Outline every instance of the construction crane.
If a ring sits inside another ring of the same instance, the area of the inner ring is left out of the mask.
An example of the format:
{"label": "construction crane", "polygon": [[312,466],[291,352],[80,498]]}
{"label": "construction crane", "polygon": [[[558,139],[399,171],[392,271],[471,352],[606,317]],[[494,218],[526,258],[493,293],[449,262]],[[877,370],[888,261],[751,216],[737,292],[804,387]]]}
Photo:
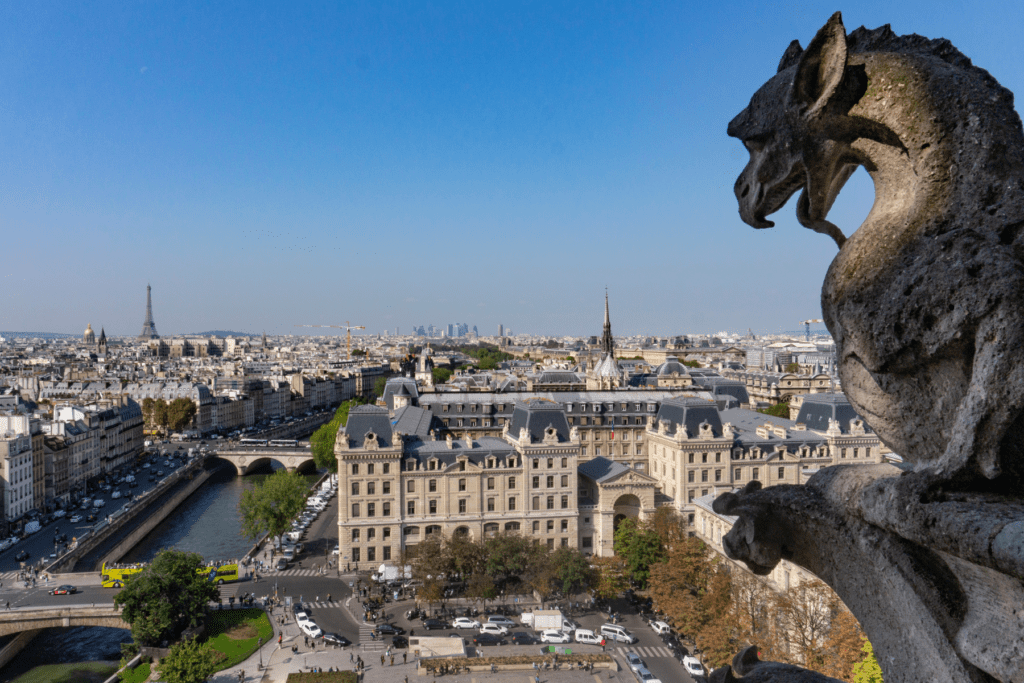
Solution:
{"label": "construction crane", "polygon": [[356,329],[364,330],[366,326],[361,326],[351,325],[349,321],[345,321],[345,325],[294,325],[298,327],[326,328],[346,329],[347,335],[346,345],[347,351],[347,359],[351,361],[351,330]]}
{"label": "construction crane", "polygon": [[801,321],[800,325],[801,324],[805,326],[805,340],[809,342],[810,340],[810,325],[813,323],[821,323],[824,321],[821,319],[808,319],[810,320]]}

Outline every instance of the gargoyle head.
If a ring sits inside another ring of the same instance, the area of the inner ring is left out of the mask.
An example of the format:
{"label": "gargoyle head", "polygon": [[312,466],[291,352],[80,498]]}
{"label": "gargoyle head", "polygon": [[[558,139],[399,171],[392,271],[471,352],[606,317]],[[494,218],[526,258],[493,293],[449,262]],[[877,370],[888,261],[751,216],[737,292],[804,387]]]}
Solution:
{"label": "gargoyle head", "polygon": [[843,84],[847,63],[847,40],[841,16],[837,11],[816,35],[805,51],[796,40],[790,44],[780,62],[777,74],[757,91],[746,108],[729,123],[728,134],[741,140],[750,153],[750,160],[734,186],[742,220],[755,228],[768,228],[775,225],[765,217],[781,209],[797,189],[803,189],[796,214],[802,225],[832,237],[841,248],[846,236],[825,218],[839,191],[856,168],[845,147],[836,142],[834,125],[844,106],[837,94]]}

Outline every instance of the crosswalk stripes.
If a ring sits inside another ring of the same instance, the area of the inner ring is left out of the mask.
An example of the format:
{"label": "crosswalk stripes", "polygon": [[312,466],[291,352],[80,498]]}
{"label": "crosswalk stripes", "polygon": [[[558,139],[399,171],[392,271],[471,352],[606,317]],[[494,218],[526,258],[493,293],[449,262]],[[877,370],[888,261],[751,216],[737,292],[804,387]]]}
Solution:
{"label": "crosswalk stripes", "polygon": [[642,657],[662,657],[673,658],[673,654],[669,648],[660,646],[651,647],[647,646],[620,646],[616,648],[617,652],[623,656],[629,652],[633,652]]}
{"label": "crosswalk stripes", "polygon": [[318,576],[323,576],[323,574],[320,570],[296,568],[292,568],[267,574],[271,576],[301,576],[305,577]]}

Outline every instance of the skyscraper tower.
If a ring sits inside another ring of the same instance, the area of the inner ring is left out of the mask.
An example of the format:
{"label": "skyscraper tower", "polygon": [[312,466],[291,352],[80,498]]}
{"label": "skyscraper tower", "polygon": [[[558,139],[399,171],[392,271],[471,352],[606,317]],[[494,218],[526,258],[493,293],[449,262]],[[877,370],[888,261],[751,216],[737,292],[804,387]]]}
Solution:
{"label": "skyscraper tower", "polygon": [[606,291],[605,311],[603,333],[601,341],[601,348],[604,354],[613,356],[614,352],[614,344],[611,330],[609,308],[608,295],[607,288]]}
{"label": "skyscraper tower", "polygon": [[143,340],[158,339],[159,337],[155,328],[155,324],[153,320],[151,300],[151,286],[147,284],[147,296],[146,317],[143,326],[142,331],[139,336],[139,340]]}

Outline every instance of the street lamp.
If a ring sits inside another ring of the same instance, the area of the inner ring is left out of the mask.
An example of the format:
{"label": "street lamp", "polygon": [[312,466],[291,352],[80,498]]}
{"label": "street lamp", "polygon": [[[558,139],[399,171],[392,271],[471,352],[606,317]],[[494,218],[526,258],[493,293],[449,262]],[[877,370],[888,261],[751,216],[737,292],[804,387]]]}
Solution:
{"label": "street lamp", "polygon": [[259,666],[258,670],[263,670],[262,657],[262,651],[261,647],[262,643],[262,637],[258,638],[259,661]]}

